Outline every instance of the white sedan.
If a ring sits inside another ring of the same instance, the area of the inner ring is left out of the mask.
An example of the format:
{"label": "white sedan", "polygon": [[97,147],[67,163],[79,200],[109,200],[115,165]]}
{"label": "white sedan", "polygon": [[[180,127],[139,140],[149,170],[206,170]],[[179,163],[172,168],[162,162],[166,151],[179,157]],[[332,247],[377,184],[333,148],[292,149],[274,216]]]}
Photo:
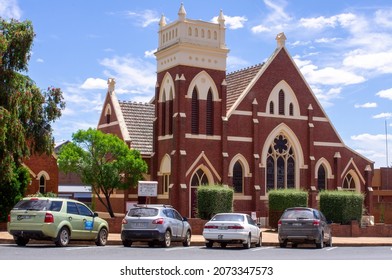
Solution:
{"label": "white sedan", "polygon": [[229,244],[233,244],[238,243],[243,244],[243,248],[249,249],[254,243],[256,247],[260,247],[262,243],[262,235],[261,230],[252,218],[248,214],[238,213],[218,213],[210,221],[205,224],[203,231],[203,236],[206,241],[206,247],[211,248],[215,242],[220,244],[223,249]]}

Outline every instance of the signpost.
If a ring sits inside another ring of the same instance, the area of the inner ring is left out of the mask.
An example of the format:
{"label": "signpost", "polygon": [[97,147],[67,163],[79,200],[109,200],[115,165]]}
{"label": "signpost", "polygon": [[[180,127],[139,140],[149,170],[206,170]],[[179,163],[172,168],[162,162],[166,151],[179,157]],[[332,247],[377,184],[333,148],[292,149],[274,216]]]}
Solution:
{"label": "signpost", "polygon": [[149,204],[150,202],[150,198],[153,197],[157,197],[158,182],[154,181],[139,181],[138,184],[138,196],[146,197],[146,203]]}

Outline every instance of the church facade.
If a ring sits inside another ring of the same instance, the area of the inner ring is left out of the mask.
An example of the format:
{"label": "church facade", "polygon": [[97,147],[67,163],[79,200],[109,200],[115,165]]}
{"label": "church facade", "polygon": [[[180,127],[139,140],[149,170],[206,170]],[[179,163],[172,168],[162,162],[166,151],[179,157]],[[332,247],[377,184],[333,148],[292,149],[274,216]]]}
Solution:
{"label": "church facade", "polygon": [[[168,25],[163,15],[159,25],[159,45],[156,53],[157,63],[157,78],[155,95],[150,104],[118,101],[115,92],[115,81],[109,78],[109,88],[98,126],[104,132],[116,134],[132,147],[139,150],[149,166],[147,180],[158,181],[158,196],[152,201],[158,203],[169,203],[178,209],[182,215],[193,217],[196,212],[196,192],[200,185],[223,185],[234,189],[234,211],[255,212],[259,218],[268,216],[268,191],[274,189],[304,189],[309,191],[309,205],[317,208],[317,195],[319,191],[340,189],[367,194],[372,186],[373,162],[347,147],[344,143],[285,47],[285,33],[277,34],[277,47],[266,62],[231,73],[226,73],[226,63],[228,51],[225,41],[225,21],[222,11],[216,23],[187,19],[184,5],[180,6],[177,20]],[[127,201],[140,201],[135,190],[115,194],[119,211],[123,212]]]}

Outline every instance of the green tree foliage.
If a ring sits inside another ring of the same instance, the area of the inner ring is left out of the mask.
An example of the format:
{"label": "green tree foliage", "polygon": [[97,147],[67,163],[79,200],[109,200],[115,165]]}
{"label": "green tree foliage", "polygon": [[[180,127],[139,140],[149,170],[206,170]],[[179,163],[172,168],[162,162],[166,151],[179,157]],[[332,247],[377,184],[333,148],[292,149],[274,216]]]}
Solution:
{"label": "green tree foliage", "polygon": [[198,217],[202,219],[209,219],[213,216],[218,213],[233,212],[233,203],[234,191],[230,188],[225,187],[220,185],[214,185],[212,186],[199,186],[197,193],[197,207]]}
{"label": "green tree foliage", "polygon": [[[80,176],[83,183],[91,185],[93,190],[100,202],[104,205],[111,217],[114,217],[112,206],[109,198],[115,189],[126,189],[136,186],[138,181],[143,178],[143,173],[147,172],[147,165],[137,150],[131,149],[120,139],[116,136],[111,134],[106,134],[98,130],[90,129],[86,130],[80,130],[73,134],[73,141],[61,147],[58,157],[59,169],[66,173],[73,172]],[[103,194],[104,200],[100,194]]]}
{"label": "green tree foliage", "polygon": [[[15,20],[6,21],[0,18],[0,53],[1,57],[0,64],[0,188],[3,196],[9,196],[10,201],[14,201],[17,192],[15,182],[20,174],[18,172],[21,162],[32,154],[52,153],[54,146],[51,123],[61,116],[61,111],[65,106],[60,88],[51,87],[42,92],[27,75],[28,64],[35,35],[31,21],[19,22]],[[9,211],[8,206],[0,211]]]}

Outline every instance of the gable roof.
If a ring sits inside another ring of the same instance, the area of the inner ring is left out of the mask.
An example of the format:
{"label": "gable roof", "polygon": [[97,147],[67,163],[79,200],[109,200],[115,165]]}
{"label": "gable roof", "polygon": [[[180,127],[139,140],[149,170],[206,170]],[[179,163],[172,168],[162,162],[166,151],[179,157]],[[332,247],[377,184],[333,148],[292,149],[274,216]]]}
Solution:
{"label": "gable roof", "polygon": [[227,86],[227,99],[226,106],[227,110],[232,107],[239,97],[261,69],[263,65],[262,63],[250,67],[227,74],[226,78]]}
{"label": "gable roof", "polygon": [[124,101],[119,101],[119,103],[129,135],[129,139],[131,142],[131,148],[138,150],[143,155],[151,155],[153,151],[153,123],[155,116],[155,105],[150,103],[143,103]]}

